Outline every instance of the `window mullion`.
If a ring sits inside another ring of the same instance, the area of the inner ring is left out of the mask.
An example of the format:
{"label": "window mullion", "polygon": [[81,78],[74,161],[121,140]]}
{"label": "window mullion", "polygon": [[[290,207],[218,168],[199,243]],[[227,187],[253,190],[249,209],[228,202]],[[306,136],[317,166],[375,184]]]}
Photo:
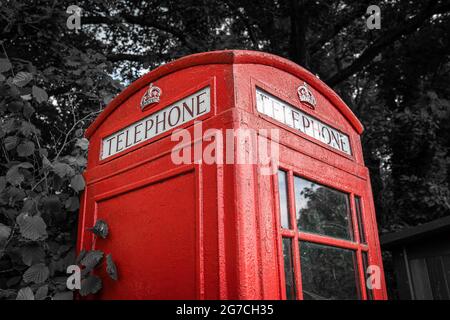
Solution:
{"label": "window mullion", "polygon": [[350,193],[350,204],[352,220],[352,224],[354,236],[354,240],[356,243],[360,243],[360,232],[358,224],[358,218],[356,212],[355,202],[355,198],[353,193]]}
{"label": "window mullion", "polygon": [[363,266],[362,257],[361,248],[358,248],[357,253],[357,264],[359,275],[360,285],[360,289],[361,299],[363,300],[367,300],[367,293],[365,279],[366,279],[365,275],[365,271]]}
{"label": "window mullion", "polygon": [[[356,253],[357,259],[358,277],[360,285],[359,284],[360,289],[361,299],[367,300],[366,288],[365,279],[365,271],[363,267],[361,249],[361,247],[359,246]],[[352,224],[354,232],[354,238],[356,243],[360,244],[360,234],[361,230],[359,230],[359,222],[358,224],[359,219],[357,215],[355,203],[355,197],[354,193],[350,193],[350,204],[352,219]]]}
{"label": "window mullion", "polygon": [[293,250],[292,250],[294,266],[294,272],[296,288],[297,299],[303,300],[302,280],[301,275],[301,268],[300,253],[298,232],[296,216],[295,201],[295,195],[293,178],[293,174],[292,170],[288,170],[288,193],[289,213],[292,229],[293,227],[294,233],[293,243],[292,246]]}

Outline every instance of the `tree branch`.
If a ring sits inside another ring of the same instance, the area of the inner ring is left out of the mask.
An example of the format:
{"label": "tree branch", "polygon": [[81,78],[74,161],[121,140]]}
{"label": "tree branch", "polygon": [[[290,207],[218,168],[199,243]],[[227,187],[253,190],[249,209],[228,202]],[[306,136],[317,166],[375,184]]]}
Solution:
{"label": "tree branch", "polygon": [[366,67],[375,57],[385,49],[403,36],[413,33],[427,20],[436,13],[442,13],[442,8],[436,8],[437,0],[431,0],[423,10],[413,18],[396,29],[388,31],[381,36],[364,50],[362,54],[357,58],[348,66],[335,74],[324,80],[328,85],[333,86],[345,80],[352,75]]}
{"label": "tree branch", "polygon": [[327,29],[320,38],[315,41],[310,47],[309,50],[312,55],[322,48],[325,44],[335,37],[339,32],[349,25],[357,18],[365,14],[367,8],[363,5],[357,4],[357,8],[353,11],[343,15],[341,19]]}
{"label": "tree branch", "polygon": [[155,55],[150,53],[148,53],[140,55],[136,54],[118,53],[114,53],[112,54],[107,54],[106,56],[108,60],[112,62],[116,62],[125,60],[137,62],[144,63],[152,61],[155,57]]}
{"label": "tree branch", "polygon": [[200,51],[204,51],[205,47],[203,46],[201,41],[198,39],[193,40],[185,33],[181,30],[175,27],[155,21],[154,16],[136,16],[132,15],[100,16],[87,16],[82,18],[82,24],[105,24],[109,25],[113,24],[128,23],[157,29],[164,32],[168,33],[174,36],[180,40],[186,47],[195,52]]}

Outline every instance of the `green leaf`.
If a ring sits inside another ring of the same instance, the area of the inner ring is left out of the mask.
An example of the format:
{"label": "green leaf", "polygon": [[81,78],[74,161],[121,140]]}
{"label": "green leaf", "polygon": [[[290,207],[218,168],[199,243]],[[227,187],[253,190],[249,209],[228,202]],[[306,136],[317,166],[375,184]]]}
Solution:
{"label": "green leaf", "polygon": [[14,276],[10,278],[9,278],[6,283],[6,286],[9,288],[13,287],[19,284],[22,280],[22,276]]}
{"label": "green leaf", "polygon": [[27,157],[33,154],[35,150],[35,144],[31,141],[25,141],[18,145],[17,150],[18,155],[21,157]]}
{"label": "green leaf", "polygon": [[7,151],[9,151],[15,148],[19,141],[19,138],[16,136],[9,136],[4,139],[4,141],[5,147]]}
{"label": "green leaf", "polygon": [[31,216],[27,213],[22,213],[15,219],[20,228],[20,232],[22,236],[27,239],[35,241],[47,237],[46,225],[43,219],[39,216]]}
{"label": "green leaf", "polygon": [[7,181],[5,176],[0,176],[0,193],[5,189]]}
{"label": "green leaf", "polygon": [[79,206],[80,202],[78,197],[76,196],[72,196],[67,199],[65,203],[65,207],[68,211],[73,212],[79,209]]}
{"label": "green leaf", "polygon": [[66,176],[73,176],[75,173],[73,168],[69,165],[65,163],[59,162],[55,162],[53,165],[53,170],[56,174],[62,178],[63,178]]}
{"label": "green leaf", "polygon": [[25,178],[23,174],[19,171],[19,167],[17,166],[12,166],[8,171],[6,175],[6,180],[14,186],[18,186],[23,182]]}
{"label": "green leaf", "polygon": [[112,258],[112,254],[108,254],[106,258],[107,263],[106,270],[108,274],[111,278],[112,279],[116,281],[118,280],[118,277],[117,268]]}
{"label": "green leaf", "polygon": [[[12,200],[12,204],[13,206],[15,202],[19,201],[23,201],[23,200],[26,196],[25,192],[21,189],[14,187],[12,187],[7,190],[7,194],[10,199],[11,202]],[[14,214],[13,216],[12,214],[8,216],[12,219],[14,219],[16,215]],[[16,210],[12,210],[13,213],[17,212]],[[9,211],[8,209],[7,212]]]}
{"label": "green leaf", "polygon": [[23,276],[23,280],[27,283],[33,282],[39,284],[45,282],[48,278],[49,274],[49,270],[47,266],[43,263],[39,263],[32,266],[26,270]]}
{"label": "green leaf", "polygon": [[22,121],[20,129],[20,132],[26,137],[28,137],[32,135],[33,134],[35,134],[39,133],[39,130],[31,123],[27,121]]}
{"label": "green leaf", "polygon": [[81,138],[83,136],[84,132],[84,130],[82,129],[78,129],[75,131],[75,135],[77,138]]}
{"label": "green leaf", "polygon": [[90,250],[92,251],[88,251],[85,256],[81,259],[81,264],[86,267],[91,269],[95,267],[100,261],[103,257],[104,253],[102,251],[98,250]]}
{"label": "green leaf", "polygon": [[0,300],[9,300],[14,299],[17,295],[15,291],[16,290],[6,290],[0,289]]}
{"label": "green leaf", "polygon": [[13,101],[9,103],[8,103],[7,107],[10,112],[17,112],[21,111],[24,105],[22,101]]}
{"label": "green leaf", "polygon": [[89,275],[86,279],[81,280],[81,286],[80,293],[82,296],[86,296],[89,294],[94,294],[98,292],[102,287],[102,282],[101,280],[98,276],[94,275]]}
{"label": "green leaf", "polygon": [[23,115],[25,116],[28,120],[35,111],[36,110],[32,107],[30,103],[25,103],[23,109]]}
{"label": "green leaf", "polygon": [[99,236],[104,239],[106,238],[109,232],[109,229],[107,224],[104,220],[100,219],[98,220],[97,220],[93,228],[89,228],[88,230],[92,232],[96,235]]}
{"label": "green leaf", "polygon": [[32,79],[32,75],[31,73],[20,71],[22,72],[17,73],[13,79],[12,81],[14,85],[18,86],[19,87],[23,87],[29,83]]}
{"label": "green leaf", "polygon": [[59,292],[55,294],[52,298],[52,300],[73,300],[73,292],[69,291],[65,291],[63,292]]}
{"label": "green leaf", "polygon": [[1,223],[0,224],[0,245],[5,242],[9,237],[11,233],[11,229],[10,227],[5,225]]}
{"label": "green leaf", "polygon": [[80,264],[80,263],[86,255],[87,254],[86,250],[82,249],[79,254],[76,260],[76,264]]}
{"label": "green leaf", "polygon": [[82,139],[77,139],[76,146],[83,150],[87,150],[89,145],[89,140],[85,138],[80,138]]}
{"label": "green leaf", "polygon": [[38,300],[43,300],[47,297],[48,293],[48,285],[44,285],[44,286],[39,287],[37,291],[36,290],[35,299]]}
{"label": "green leaf", "polygon": [[18,168],[29,169],[33,168],[33,165],[31,163],[27,162],[22,162],[16,165]]}
{"label": "green leaf", "polygon": [[82,191],[85,187],[85,182],[83,177],[81,174],[77,174],[72,178],[70,183],[73,190],[77,192]]}
{"label": "green leaf", "polygon": [[25,246],[20,249],[20,251],[22,258],[23,263],[28,266],[39,263],[44,262],[45,257],[45,253],[44,249],[40,246],[35,245],[31,245],[29,246]]}
{"label": "green leaf", "polygon": [[42,162],[44,169],[51,168],[52,166],[51,162],[48,159],[44,154],[42,157]]}
{"label": "green leaf", "polygon": [[20,289],[17,295],[16,300],[34,300],[34,295],[30,287],[26,287],[21,289]]}
{"label": "green leaf", "polygon": [[21,95],[21,98],[26,101],[28,101],[32,99],[32,98],[31,94],[23,94],[25,95]]}
{"label": "green leaf", "polygon": [[61,212],[62,206],[61,202],[58,196],[56,195],[49,195],[51,196],[44,197],[42,201],[44,212],[47,212],[53,215],[57,214]]}
{"label": "green leaf", "polygon": [[8,59],[1,58],[0,61],[0,73],[6,72],[7,71],[11,69],[12,65]]}
{"label": "green leaf", "polygon": [[38,103],[46,102],[48,99],[48,95],[46,91],[41,88],[36,86],[32,86],[32,94],[35,99]]}

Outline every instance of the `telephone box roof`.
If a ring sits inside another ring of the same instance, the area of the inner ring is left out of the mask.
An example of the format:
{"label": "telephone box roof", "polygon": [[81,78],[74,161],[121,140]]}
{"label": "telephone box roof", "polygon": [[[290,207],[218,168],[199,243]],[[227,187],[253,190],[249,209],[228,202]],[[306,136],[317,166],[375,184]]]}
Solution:
{"label": "telephone box roof", "polygon": [[195,66],[213,64],[259,64],[273,67],[291,74],[305,81],[319,92],[333,104],[351,124],[358,134],[363,133],[363,126],[351,110],[335,92],[316,76],[302,67],[284,58],[274,55],[262,52],[245,50],[223,50],[221,51],[214,51],[195,54],[183,57],[172,62],[163,65],[153,70],[136,80],[111,101],[103,111],[89,127],[86,131],[85,135],[88,139],[110,114],[132,95],[142,88],[160,78],[180,70]]}

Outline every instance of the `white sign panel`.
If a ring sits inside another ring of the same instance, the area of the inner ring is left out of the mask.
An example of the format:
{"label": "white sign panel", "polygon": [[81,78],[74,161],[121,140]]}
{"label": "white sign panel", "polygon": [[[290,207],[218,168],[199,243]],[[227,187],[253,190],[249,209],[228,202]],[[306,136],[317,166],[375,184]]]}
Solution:
{"label": "white sign panel", "polygon": [[256,98],[257,110],[261,113],[270,117],[311,137],[326,144],[331,147],[350,155],[352,154],[348,135],[343,133],[338,130],[333,128],[317,119],[286,103],[274,96],[256,87]]}
{"label": "white sign panel", "polygon": [[210,112],[210,88],[209,86],[164,108],[125,128],[107,137],[102,140],[101,160],[105,159],[170,130]]}

